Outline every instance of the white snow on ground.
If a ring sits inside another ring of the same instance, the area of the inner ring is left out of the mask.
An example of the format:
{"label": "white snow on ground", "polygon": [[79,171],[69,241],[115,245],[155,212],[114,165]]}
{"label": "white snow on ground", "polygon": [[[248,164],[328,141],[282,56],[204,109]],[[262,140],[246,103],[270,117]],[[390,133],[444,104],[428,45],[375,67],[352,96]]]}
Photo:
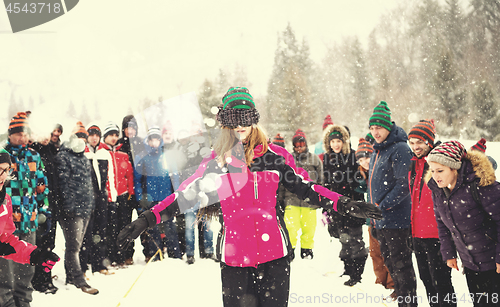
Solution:
{"label": "white snow on ground", "polygon": [[[59,277],[53,282],[59,289],[55,295],[34,292],[32,307],[49,307],[70,306],[74,307],[129,306],[203,306],[207,307],[222,306],[220,274],[219,264],[211,260],[196,258],[194,265],[187,265],[184,260],[167,259],[146,265],[140,243],[136,240],[135,264],[125,269],[114,270],[115,274],[110,276],[96,275],[89,274],[89,284],[98,289],[100,293],[94,296],[82,292],[71,285],[65,285],[65,276],[63,260],[54,267],[53,274]],[[314,260],[301,260],[297,247],[295,260],[291,263],[291,284],[289,306],[392,306],[397,306],[397,302],[387,302],[381,297],[387,297],[392,291],[374,283],[375,279],[373,272],[371,258],[368,258],[361,283],[353,287],[344,286],[347,276],[339,277],[343,270],[343,265],[338,256],[341,246],[340,242],[336,239],[331,240],[326,229],[320,221],[322,211],[318,210],[318,224],[315,239]],[[461,272],[453,271],[452,276],[459,307],[472,306],[468,299],[468,291],[465,277]],[[492,156],[500,164],[500,143],[487,143],[487,154]],[[418,306],[429,306],[426,298],[425,288],[417,276],[417,294],[421,300]],[[64,239],[58,227],[55,252],[64,258]],[[212,225],[215,239],[220,225],[215,221]],[[477,141],[462,141],[467,149]],[[368,229],[364,226],[365,243],[368,242]],[[416,271],[416,259],[414,265]]]}
{"label": "white snow on ground", "polygon": [[[34,293],[33,307],[41,307],[70,306],[74,307],[105,306],[139,306],[147,304],[149,306],[178,306],[182,304],[189,306],[222,306],[220,274],[219,264],[211,260],[196,258],[194,265],[187,265],[184,260],[166,259],[146,265],[140,244],[136,241],[135,264],[125,269],[113,270],[116,274],[109,276],[89,274],[89,284],[99,289],[100,293],[94,296],[82,292],[71,285],[64,285],[65,275],[62,261],[55,266],[54,273],[59,278],[53,282],[59,289],[55,295]],[[392,291],[374,283],[375,279],[370,258],[368,258],[362,282],[354,287],[349,287],[342,285],[349,277],[339,277],[343,270],[343,264],[338,257],[341,245],[337,239],[331,240],[326,229],[319,220],[321,213],[318,209],[318,225],[315,239],[314,260],[302,260],[297,250],[295,259],[291,265],[291,284],[289,306],[326,306],[330,305],[351,306],[365,306],[371,303],[382,306],[398,306],[395,302],[390,303],[381,298],[388,296]],[[460,272],[454,271],[453,276],[453,283],[458,296],[466,295],[467,289],[465,278]],[[63,257],[64,240],[61,233],[58,233],[56,252]],[[425,298],[425,288],[419,279],[418,294],[424,301],[419,306],[429,306]],[[368,228],[364,227],[365,242],[368,242]],[[466,302],[459,302],[458,306],[471,306]],[[212,223],[215,235],[218,223]]]}

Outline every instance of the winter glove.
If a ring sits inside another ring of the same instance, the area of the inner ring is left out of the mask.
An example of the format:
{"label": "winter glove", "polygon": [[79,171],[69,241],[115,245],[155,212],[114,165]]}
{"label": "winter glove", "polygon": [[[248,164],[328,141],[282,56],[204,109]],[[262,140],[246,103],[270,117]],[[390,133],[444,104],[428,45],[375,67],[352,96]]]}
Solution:
{"label": "winter glove", "polygon": [[50,271],[53,267],[60,259],[58,255],[49,250],[40,248],[41,247],[37,247],[30,255],[30,264],[33,265],[39,265],[43,267],[45,272],[50,272]]}
{"label": "winter glove", "polygon": [[355,201],[347,197],[343,196],[338,199],[337,204],[337,212],[338,212],[344,215],[350,215],[356,217],[365,219],[368,218],[379,220],[383,218],[382,215],[382,211],[376,206],[370,203],[362,201]]}
{"label": "winter glove", "polygon": [[0,242],[0,256],[6,256],[12,254],[16,252],[13,246],[8,243],[2,242]]}
{"label": "winter glove", "polygon": [[123,228],[118,235],[117,242],[118,248],[121,250],[125,250],[131,242],[141,235],[146,229],[155,225],[156,225],[156,217],[152,211],[148,210],[143,213],[134,221],[128,225]]}

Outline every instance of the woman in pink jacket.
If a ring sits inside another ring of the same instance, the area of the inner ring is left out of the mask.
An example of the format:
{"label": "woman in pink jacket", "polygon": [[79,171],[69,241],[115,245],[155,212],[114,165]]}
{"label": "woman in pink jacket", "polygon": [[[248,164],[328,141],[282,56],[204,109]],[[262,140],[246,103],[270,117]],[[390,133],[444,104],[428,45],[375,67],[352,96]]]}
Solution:
{"label": "woman in pink jacket", "polygon": [[222,127],[220,136],[215,144],[212,159],[208,158],[203,161],[196,172],[181,185],[177,191],[149,210],[145,212],[136,220],[124,228],[119,235],[118,242],[119,246],[124,247],[140,235],[145,229],[173,216],[184,212],[200,202],[202,207],[219,203],[223,219],[223,224],[217,245],[217,255],[221,262],[222,289],[224,306],[288,306],[290,264],[289,259],[292,249],[283,216],[276,200],[279,183],[302,199],[308,199],[311,203],[324,208],[331,208],[343,214],[350,214],[359,217],[381,219],[381,211],[372,204],[353,201],[312,182],[301,176],[293,161],[293,157],[284,149],[268,142],[268,138],[257,124],[260,117],[248,89],[241,87],[235,87],[228,90],[222,101],[217,117]]}
{"label": "woman in pink jacket", "polygon": [[[38,264],[44,267],[48,273],[59,259],[57,255],[50,251],[40,249],[33,245],[21,240],[13,234],[16,229],[13,220],[11,198],[7,193],[4,185],[12,171],[10,154],[4,149],[0,147],[0,256],[6,259],[12,260],[18,263],[35,265]],[[8,299],[6,298],[0,298],[2,300]],[[1,303],[7,303],[3,301]]]}

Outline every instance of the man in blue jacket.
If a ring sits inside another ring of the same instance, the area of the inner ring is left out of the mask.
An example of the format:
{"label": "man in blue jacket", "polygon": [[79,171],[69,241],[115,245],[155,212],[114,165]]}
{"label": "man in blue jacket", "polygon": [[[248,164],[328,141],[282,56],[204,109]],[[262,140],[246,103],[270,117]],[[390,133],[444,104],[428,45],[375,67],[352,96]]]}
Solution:
{"label": "man in blue jacket", "polygon": [[412,262],[412,254],[406,243],[408,237],[411,219],[411,201],[408,184],[408,170],[411,162],[412,154],[407,142],[408,138],[406,132],[391,121],[391,112],[385,101],[381,101],[375,108],[369,122],[370,131],[375,140],[374,151],[370,160],[368,187],[369,202],[375,204],[382,209],[383,219],[379,221],[372,221],[375,236],[380,244],[380,249],[393,280],[399,306],[417,306],[416,287],[416,280]]}

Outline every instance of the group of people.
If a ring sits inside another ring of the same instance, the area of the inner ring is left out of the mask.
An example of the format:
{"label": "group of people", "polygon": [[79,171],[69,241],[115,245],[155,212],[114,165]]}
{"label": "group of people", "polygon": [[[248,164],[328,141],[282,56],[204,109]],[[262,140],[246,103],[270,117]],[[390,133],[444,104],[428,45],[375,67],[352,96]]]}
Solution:
{"label": "group of people", "polygon": [[[483,138],[467,151],[459,141],[451,141],[442,143],[436,140],[436,129],[433,120],[422,119],[410,129],[408,134],[391,120],[391,112],[386,102],[380,101],[369,120],[369,132],[366,137],[360,139],[356,152],[351,148],[350,133],[347,126],[335,125],[329,114],[324,120],[322,146],[315,145],[313,153],[309,152],[303,131],[299,129],[292,138],[293,156],[297,165],[303,168],[327,188],[338,193],[360,200],[366,199],[381,208],[383,218],[379,220],[366,220],[339,214],[332,209],[324,210],[325,219],[331,236],[338,239],[342,246],[339,257],[344,263],[344,274],[350,277],[344,285],[352,286],[361,281],[368,253],[363,240],[362,225],[369,224],[369,250],[377,283],[395,291],[390,296],[402,306],[417,306],[419,298],[416,294],[416,278],[412,257],[414,252],[420,278],[424,285],[430,306],[457,306],[458,297],[451,282],[451,269],[460,269],[456,258],[460,257],[470,292],[466,299],[476,306],[497,306],[500,283],[500,207],[500,186],[495,178],[496,161],[485,155],[487,141]],[[302,258],[312,257],[313,238],[316,227],[316,214],[310,212],[311,204],[306,201],[298,201],[284,193],[285,218],[293,249],[297,244],[298,229],[301,231],[300,240]],[[283,137],[279,133],[272,141],[284,147]]]}
{"label": "group of people", "polygon": [[[369,132],[353,151],[349,127],[333,123],[330,115],[325,118],[322,140],[310,152],[305,133],[298,129],[292,139],[293,153],[288,153],[280,133],[271,141],[258,123],[260,116],[249,90],[243,87],[233,87],[223,96],[216,118],[222,128],[209,156],[202,153],[206,140],[199,130],[190,138],[174,140],[169,122],[161,127],[150,127],[144,140],[137,137],[138,126],[133,116],[124,117],[121,130],[114,122],[102,127],[91,123],[86,126],[78,122],[68,141],[61,144],[62,125],[56,126],[49,139],[37,142],[29,141],[29,114],[20,112],[11,120],[5,152],[0,153],[2,210],[11,207],[13,225],[2,229],[0,263],[0,306],[29,306],[32,288],[47,293],[56,293],[50,277],[50,269],[59,259],[53,252],[56,220],[62,229],[66,242],[64,262],[67,282],[92,295],[99,291],[89,285],[85,273],[90,267],[93,273],[112,274],[108,267],[133,265],[134,240],[140,236],[146,261],[154,261],[164,253],[173,258],[182,258],[186,254],[187,263],[194,264],[194,232],[198,224],[200,257],[220,261],[223,306],[287,306],[290,286],[290,265],[300,241],[300,258],[313,259],[316,209],[322,209],[329,233],[341,243],[340,258],[344,265],[345,285],[352,286],[360,282],[368,255],[372,258],[376,282],[394,290],[393,296],[400,306],[417,306],[416,279],[412,258],[415,253],[419,273],[431,306],[456,306],[457,298],[451,280],[451,269],[459,269],[458,256],[464,269],[474,306],[496,306],[500,282],[500,208],[500,187],[494,175],[494,162],[486,156],[484,138],[468,151],[459,141],[440,142],[435,140],[436,134],[433,120],[421,120],[407,133],[393,122],[388,104],[381,100],[368,121]],[[210,218],[217,218],[222,225],[214,251],[210,227]],[[369,224],[369,249],[365,245],[362,228]],[[14,247],[19,240],[28,241],[23,250]],[[132,222],[132,210],[137,210],[139,217]]]}
{"label": "group of people", "polygon": [[[59,258],[54,252],[56,228],[58,223],[65,239],[64,267],[66,272],[66,284],[71,284],[88,294],[98,294],[98,290],[88,284],[87,270],[95,274],[111,275],[115,273],[109,267],[125,267],[133,264],[134,245],[120,251],[117,246],[117,235],[122,228],[131,222],[134,209],[140,214],[168,196],[178,187],[180,178],[191,176],[188,164],[199,163],[203,157],[193,144],[200,141],[199,135],[175,141],[169,123],[160,128],[151,126],[145,139],[137,137],[138,125],[133,115],[123,118],[121,133],[118,125],[110,122],[101,127],[94,123],[89,123],[86,128],[81,122],[77,122],[68,140],[62,143],[63,126],[56,124],[49,136],[40,136],[41,132],[31,130],[29,121],[32,112],[18,112],[10,121],[7,139],[1,147],[1,191],[2,215],[9,216],[11,223],[7,220],[1,225],[2,235],[0,242],[0,306],[29,306],[33,290],[48,294],[57,292],[46,262],[52,267]],[[144,234],[141,242],[146,261],[160,259],[164,254],[179,259],[186,253],[188,264],[194,264],[196,217],[197,211],[191,210],[175,220],[169,219]],[[199,224],[200,257],[215,260],[210,222],[206,220]],[[22,245],[13,239],[26,243],[29,249],[17,250]],[[28,252],[33,251],[31,265]]]}

